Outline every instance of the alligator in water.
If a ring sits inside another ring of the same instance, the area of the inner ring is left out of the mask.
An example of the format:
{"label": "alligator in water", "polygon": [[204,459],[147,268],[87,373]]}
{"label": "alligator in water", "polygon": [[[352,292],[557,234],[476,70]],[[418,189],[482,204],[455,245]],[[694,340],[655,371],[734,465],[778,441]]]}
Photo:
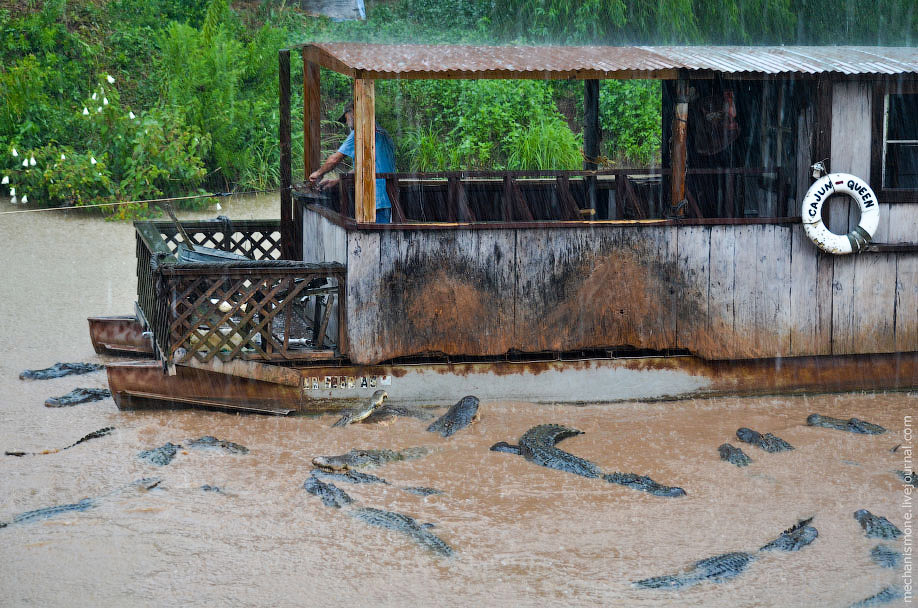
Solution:
{"label": "alligator in water", "polygon": [[312,475],[304,482],[303,487],[307,492],[320,498],[324,505],[335,508],[340,508],[353,502],[353,499],[345,492],[333,484],[324,482]]}
{"label": "alligator in water", "polygon": [[[388,481],[380,477],[358,471],[354,469],[348,469],[338,472],[327,471],[320,468],[316,468],[311,471],[311,476],[322,481],[333,481],[357,484],[365,484],[378,483],[386,485],[390,485]],[[442,494],[443,492],[433,488],[414,486],[405,487],[399,486],[398,489],[420,496],[429,496]]]}
{"label": "alligator in water", "polygon": [[168,442],[160,447],[142,451],[138,455],[138,457],[159,466],[164,466],[169,464],[173,459],[178,451],[182,446]]}
{"label": "alligator in water", "polygon": [[[14,516],[10,521],[4,522],[0,522],[0,528],[4,528],[12,524],[28,523],[42,519],[50,518],[60,514],[72,512],[81,512],[97,506],[100,499],[94,498],[85,498],[75,503],[52,506],[25,512]],[[144,478],[131,483],[126,487],[135,487],[146,490],[151,489],[159,485],[160,480],[156,478]],[[105,496],[110,496],[125,489],[122,488]]]}
{"label": "alligator in water", "polygon": [[894,539],[902,535],[902,531],[884,517],[874,515],[869,511],[865,509],[860,509],[854,513],[854,517],[860,524],[865,531],[867,537],[873,538]]}
{"label": "alligator in water", "polygon": [[109,389],[92,388],[77,388],[62,396],[48,398],[44,403],[46,407],[55,408],[68,407],[84,403],[97,401],[111,397],[111,393]]}
{"label": "alligator in water", "polygon": [[795,449],[789,443],[770,433],[761,434],[749,428],[743,427],[736,431],[737,438],[746,443],[754,445],[768,452],[773,453]]}
{"label": "alligator in water", "polygon": [[918,488],[918,474],[914,471],[907,472],[902,470],[897,470],[896,473],[899,478],[905,483],[914,487]]}
{"label": "alligator in water", "polygon": [[443,491],[434,488],[417,486],[410,486],[406,487],[400,487],[400,489],[409,493],[424,497],[435,495],[442,495]]}
{"label": "alligator in water", "polygon": [[104,365],[91,363],[64,363],[58,362],[51,367],[37,370],[26,370],[20,373],[19,378],[40,380],[58,378],[70,375],[79,375],[99,371],[104,369]]}
{"label": "alligator in water", "polygon": [[739,467],[743,467],[748,466],[751,460],[742,450],[728,443],[725,443],[718,447],[718,451],[721,459]]}
{"label": "alligator in water", "polygon": [[868,608],[881,605],[904,597],[903,591],[899,587],[888,586],[876,594],[858,602],[851,604],[850,608]]}
{"label": "alligator in water", "polygon": [[413,459],[422,457],[429,453],[429,449],[422,447],[414,447],[397,451],[385,449],[353,449],[344,454],[335,456],[321,456],[313,458],[312,465],[329,472],[338,472],[358,468],[380,466],[392,462]]}
{"label": "alligator in water", "polygon": [[60,452],[69,449],[87,441],[109,435],[114,429],[114,427],[105,427],[86,435],[69,445],[63,448],[46,450],[39,452],[11,451],[6,451],[4,455],[14,456],[37,455],[51,454]]}
{"label": "alligator in water", "polygon": [[601,478],[610,483],[615,483],[660,496],[672,497],[685,495],[685,491],[680,488],[665,486],[655,482],[651,478],[630,473],[617,473],[603,474],[599,466],[594,463],[557,448],[556,444],[564,439],[582,434],[580,430],[555,424],[546,424],[531,428],[521,437],[519,445],[514,446],[502,441],[489,448],[494,451],[517,454],[536,464],[550,468],[572,473],[590,478]]}
{"label": "alligator in water", "polygon": [[881,426],[854,418],[846,420],[820,415],[815,413],[808,416],[806,420],[807,425],[812,426],[816,426],[833,429],[851,432],[857,434],[865,434],[874,435],[886,433],[888,430]]}
{"label": "alligator in water", "polygon": [[245,454],[249,452],[248,448],[239,444],[230,441],[218,439],[212,436],[205,436],[194,440],[189,440],[185,443],[186,447],[201,449],[219,449],[232,454]]}
{"label": "alligator in water", "polygon": [[423,546],[440,555],[447,557],[453,555],[453,550],[447,543],[426,528],[430,526],[420,524],[412,517],[399,513],[372,508],[357,508],[351,513],[354,517],[372,525],[395,530],[407,535]]}
{"label": "alligator in water", "polygon": [[435,417],[432,413],[422,408],[390,403],[386,403],[369,415],[364,421],[366,423],[375,423],[388,421],[398,417],[410,417],[422,420],[429,420]]}
{"label": "alligator in water", "polygon": [[449,408],[446,413],[428,426],[427,431],[438,433],[444,437],[449,437],[474,422],[480,420],[479,409],[479,401],[477,397],[471,396],[466,396]]}
{"label": "alligator in water", "polygon": [[[734,578],[743,572],[757,557],[756,553],[744,552],[731,552],[697,561],[688,571],[679,574],[654,577],[637,581],[633,584],[638,587],[675,589],[690,586],[704,581],[721,582]],[[760,550],[772,550],[795,551],[811,543],[818,535],[816,529],[808,525],[813,519],[809,518],[784,531],[777,539],[763,546]]]}
{"label": "alligator in water", "polygon": [[881,544],[880,544],[871,549],[871,557],[873,561],[882,567],[887,568],[894,568],[898,567],[902,559],[902,554],[895,550]]}
{"label": "alligator in water", "polygon": [[368,417],[382,406],[385,399],[389,397],[385,390],[376,390],[363,406],[347,412],[338,420],[331,427],[342,427],[365,420]]}

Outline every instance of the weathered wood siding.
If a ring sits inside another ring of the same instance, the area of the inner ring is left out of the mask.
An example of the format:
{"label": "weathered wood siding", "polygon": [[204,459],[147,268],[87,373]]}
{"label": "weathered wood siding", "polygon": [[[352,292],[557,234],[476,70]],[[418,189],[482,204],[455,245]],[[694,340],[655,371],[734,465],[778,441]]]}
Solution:
{"label": "weathered wood siding", "polygon": [[654,349],[684,348],[710,360],[891,352],[918,350],[918,255],[912,253],[833,256],[819,253],[798,224],[768,224],[689,226],[608,224],[588,227],[347,231],[348,352],[354,363],[369,364],[397,357],[433,352],[455,355],[499,355],[512,351],[573,350],[625,346]]}
{"label": "weathered wood siding", "polygon": [[310,263],[338,262],[343,264],[347,264],[347,234],[345,229],[316,212],[304,211],[303,216],[303,261]]}

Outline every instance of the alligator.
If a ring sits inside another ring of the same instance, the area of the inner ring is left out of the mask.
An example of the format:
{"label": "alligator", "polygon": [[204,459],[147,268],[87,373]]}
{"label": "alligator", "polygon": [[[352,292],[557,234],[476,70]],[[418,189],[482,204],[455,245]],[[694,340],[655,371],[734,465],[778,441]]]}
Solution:
{"label": "alligator", "polygon": [[137,456],[156,465],[161,466],[168,465],[173,459],[178,451],[182,446],[168,442],[160,447],[142,451]]}
{"label": "alligator", "polygon": [[515,446],[504,442],[499,442],[491,446],[490,450],[521,455],[528,460],[545,467],[572,473],[589,478],[601,478],[610,483],[615,483],[661,496],[672,497],[685,495],[685,491],[680,488],[664,486],[645,476],[641,476],[631,473],[616,473],[604,474],[598,465],[590,461],[578,457],[557,448],[556,444],[564,439],[582,434],[580,430],[556,424],[546,424],[530,428],[520,439],[519,445]]}
{"label": "alligator", "polygon": [[351,514],[356,518],[369,524],[398,531],[407,535],[422,545],[441,556],[448,557],[453,554],[453,549],[443,540],[428,530],[429,525],[419,523],[412,517],[399,513],[372,508],[361,507],[354,510]]}
{"label": "alligator", "polygon": [[725,443],[718,447],[718,451],[721,459],[739,467],[743,467],[748,466],[751,460],[742,450],[728,443]]}
{"label": "alligator", "polygon": [[[675,589],[690,586],[704,581],[721,582],[734,578],[746,570],[750,563],[757,558],[756,553],[744,552],[730,552],[701,560],[693,564],[690,570],[680,574],[659,576],[637,581],[632,585],[643,588],[662,588]],[[818,535],[816,529],[808,525],[812,521],[813,517],[801,521],[782,533],[777,539],[763,546],[759,551],[769,550],[796,551],[812,542]]]}
{"label": "alligator", "polygon": [[84,403],[98,401],[112,396],[109,389],[91,388],[76,388],[62,396],[49,398],[44,402],[44,406],[53,408],[68,407]]}
{"label": "alligator", "polygon": [[907,472],[902,470],[897,470],[896,473],[900,478],[903,482],[916,488],[918,488],[918,474],[914,471]]}
{"label": "alligator", "polygon": [[312,465],[329,472],[339,472],[357,468],[379,466],[392,462],[419,458],[429,453],[429,449],[422,447],[413,447],[398,451],[385,449],[353,449],[344,454],[335,456],[321,456],[313,458]]}
{"label": "alligator", "polygon": [[353,502],[353,499],[345,492],[333,484],[324,482],[312,475],[303,483],[303,488],[309,493],[319,497],[325,506],[336,508],[340,508]]}
{"label": "alligator", "polygon": [[26,370],[20,373],[19,378],[40,380],[58,378],[70,375],[80,375],[97,371],[104,369],[104,365],[91,363],[65,363],[57,362],[52,367],[36,370]]}
{"label": "alligator", "polygon": [[882,567],[887,568],[894,568],[898,567],[902,559],[902,554],[895,550],[881,544],[880,544],[871,549],[871,557],[873,561]]}
{"label": "alligator", "polygon": [[219,440],[212,436],[205,436],[194,440],[189,440],[185,443],[186,447],[201,449],[220,449],[226,452],[234,454],[245,454],[249,452],[248,448],[239,444],[225,440]]}
{"label": "alligator", "polygon": [[902,535],[902,531],[884,517],[874,515],[866,509],[860,509],[854,513],[854,517],[860,524],[865,531],[867,537],[873,538],[894,539]]}
{"label": "alligator", "polygon": [[115,427],[105,427],[103,428],[92,432],[86,435],[69,445],[63,448],[46,450],[39,452],[11,451],[6,451],[4,455],[14,456],[37,455],[41,455],[57,453],[71,448],[90,440],[108,435],[113,431]]}
{"label": "alligator", "polygon": [[790,552],[799,550],[813,542],[818,535],[817,529],[809,525],[813,521],[813,516],[797,523],[783,532],[774,540],[760,548],[760,551],[771,550],[778,550]]}
{"label": "alligator", "polygon": [[435,417],[432,413],[422,408],[386,403],[371,413],[364,421],[366,423],[375,423],[388,421],[394,418],[401,417],[410,417],[422,420],[429,420]]}
{"label": "alligator", "polygon": [[435,495],[442,495],[443,491],[434,488],[417,486],[410,486],[406,487],[398,488],[409,493],[424,497]]}
{"label": "alligator", "polygon": [[[72,512],[81,512],[97,506],[100,499],[96,498],[86,498],[74,503],[42,508],[22,513],[15,516],[9,521],[5,522],[0,522],[0,528],[4,528],[12,524],[29,523],[37,520],[50,518],[60,514]],[[149,490],[159,485],[160,481],[158,478],[144,478],[128,484],[128,487],[137,487],[141,489]],[[123,490],[122,488],[105,496],[109,496]]]}
{"label": "alligator", "polygon": [[761,434],[749,428],[743,427],[736,431],[737,438],[744,442],[754,445],[770,453],[775,453],[795,449],[789,443],[770,433]]}
{"label": "alligator", "polygon": [[[311,470],[311,476],[323,481],[327,480],[358,484],[381,483],[379,484],[390,485],[388,481],[380,477],[358,471],[354,469],[347,469],[341,472],[332,472],[317,468]],[[414,486],[403,487],[399,485],[398,489],[420,496],[427,496],[443,494],[443,492],[433,488]]]}
{"label": "alligator", "polygon": [[472,396],[466,396],[449,408],[447,412],[428,426],[427,431],[438,433],[445,438],[450,436],[480,419],[479,410],[479,398]]}
{"label": "alligator", "polygon": [[888,586],[876,594],[858,602],[851,604],[850,608],[868,608],[891,602],[904,597],[903,591],[899,587]]}
{"label": "alligator", "polygon": [[347,412],[331,426],[334,427],[342,427],[365,420],[369,416],[383,405],[384,400],[388,398],[387,392],[383,390],[376,390],[368,401],[358,408]]}
{"label": "alligator", "polygon": [[846,420],[820,415],[815,413],[808,416],[806,420],[807,425],[812,426],[816,426],[833,429],[851,432],[857,434],[865,434],[874,435],[886,433],[888,430],[881,426],[854,418]]}

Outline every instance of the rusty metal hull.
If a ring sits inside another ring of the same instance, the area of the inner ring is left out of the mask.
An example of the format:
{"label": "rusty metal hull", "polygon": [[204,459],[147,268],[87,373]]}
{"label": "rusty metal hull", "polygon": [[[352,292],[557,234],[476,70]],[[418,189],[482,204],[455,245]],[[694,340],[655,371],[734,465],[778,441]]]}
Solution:
{"label": "rusty metal hull", "polygon": [[153,355],[152,343],[150,338],[143,335],[144,331],[142,324],[133,316],[117,316],[93,317],[88,318],[90,337],[96,353],[103,354],[130,355],[134,356],[145,355]]}
{"label": "rusty metal hull", "polygon": [[667,400],[735,395],[814,393],[860,390],[901,390],[918,388],[918,353],[903,354],[767,359],[712,363],[692,356],[615,358],[526,362],[429,363],[370,366],[314,365],[294,368],[302,380],[297,387],[286,377],[282,380],[260,380],[217,371],[177,366],[174,375],[164,374],[161,364],[150,362],[118,363],[107,366],[110,386],[119,408],[196,406],[259,413],[312,413],[342,409],[370,396],[379,387],[385,388],[392,402],[438,405],[451,404],[464,395],[474,394],[484,401],[509,400],[539,403],[569,403]]}

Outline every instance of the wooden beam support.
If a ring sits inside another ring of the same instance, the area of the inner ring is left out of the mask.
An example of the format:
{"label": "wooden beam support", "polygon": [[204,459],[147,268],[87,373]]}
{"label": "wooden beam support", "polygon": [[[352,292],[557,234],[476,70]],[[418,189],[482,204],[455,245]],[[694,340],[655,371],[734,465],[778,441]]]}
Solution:
{"label": "wooden beam support", "polygon": [[[601,130],[599,119],[599,96],[600,80],[584,80],[584,131],[583,135],[584,147],[584,159],[583,166],[584,170],[595,170],[599,167],[596,161],[600,154]],[[595,210],[597,205],[596,185],[596,178],[589,178],[585,179],[587,207]]]}
{"label": "wooden beam support", "polygon": [[290,111],[291,103],[290,74],[290,49],[281,49],[279,53],[279,120],[280,186],[281,247],[283,259],[297,259],[297,243],[295,243],[292,208],[292,178],[291,118]]}
{"label": "wooden beam support", "polygon": [[355,122],[355,218],[358,223],[375,223],[376,219],[375,143],[375,82],[371,80],[357,78],[355,82],[354,94]]}
{"label": "wooden beam support", "polygon": [[315,62],[307,61],[305,57],[306,53],[304,48],[303,75],[303,92],[304,106],[303,110],[304,146],[304,177],[309,175],[320,167],[321,159],[320,94],[321,90],[319,66]]}
{"label": "wooden beam support", "polygon": [[687,153],[686,148],[688,109],[688,84],[686,79],[680,79],[676,84],[676,91],[675,108],[672,127],[671,152],[670,156],[672,165],[671,194],[670,202],[671,204],[670,215],[674,217],[684,217],[685,184],[686,162]]}

